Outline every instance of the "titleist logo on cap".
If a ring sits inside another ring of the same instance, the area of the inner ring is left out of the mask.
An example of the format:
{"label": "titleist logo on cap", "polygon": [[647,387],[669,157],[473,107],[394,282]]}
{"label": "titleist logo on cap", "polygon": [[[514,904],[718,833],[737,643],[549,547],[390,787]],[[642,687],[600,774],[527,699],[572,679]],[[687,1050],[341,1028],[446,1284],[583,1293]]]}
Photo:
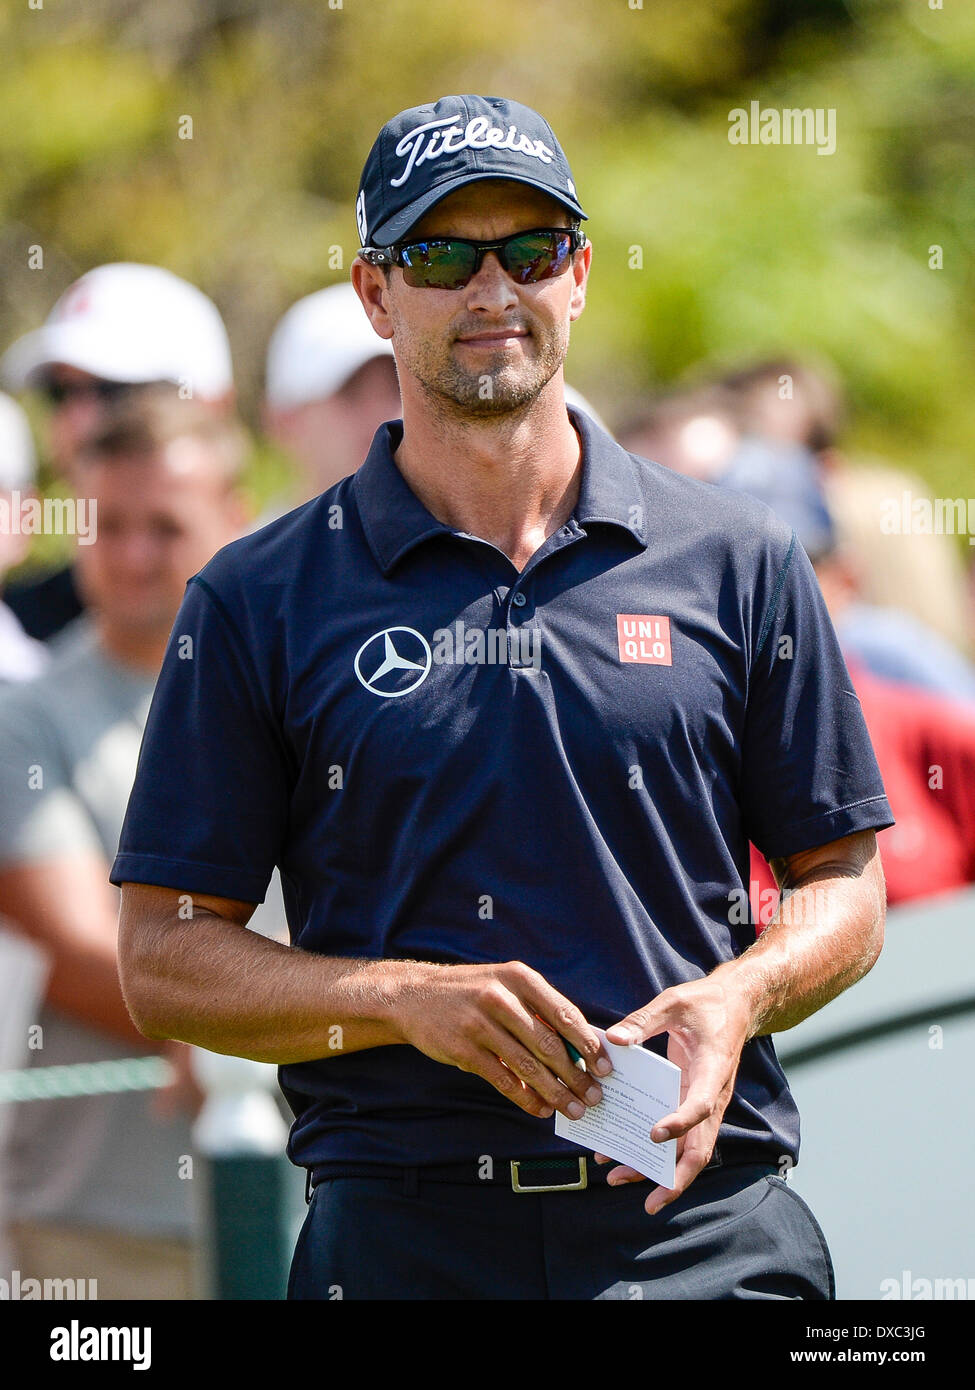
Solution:
{"label": "titleist logo on cap", "polygon": [[399,187],[409,179],[418,164],[466,149],[493,148],[513,151],[549,164],[555,153],[540,140],[536,140],[519,133],[515,124],[506,128],[492,125],[486,116],[473,117],[463,128],[459,123],[460,117],[453,115],[421,124],[404,134],[395,147],[395,154],[407,160],[403,173],[389,180],[392,187]]}

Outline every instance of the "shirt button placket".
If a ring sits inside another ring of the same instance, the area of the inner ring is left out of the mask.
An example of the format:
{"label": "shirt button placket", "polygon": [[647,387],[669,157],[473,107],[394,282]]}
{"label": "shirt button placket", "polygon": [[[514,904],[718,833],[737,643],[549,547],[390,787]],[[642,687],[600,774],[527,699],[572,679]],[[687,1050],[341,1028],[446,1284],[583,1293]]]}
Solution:
{"label": "shirt button placket", "polygon": [[509,664],[516,669],[532,668],[535,664],[529,654],[529,649],[534,643],[535,637],[519,625],[518,621],[529,603],[525,594],[519,590],[511,594],[508,625]]}

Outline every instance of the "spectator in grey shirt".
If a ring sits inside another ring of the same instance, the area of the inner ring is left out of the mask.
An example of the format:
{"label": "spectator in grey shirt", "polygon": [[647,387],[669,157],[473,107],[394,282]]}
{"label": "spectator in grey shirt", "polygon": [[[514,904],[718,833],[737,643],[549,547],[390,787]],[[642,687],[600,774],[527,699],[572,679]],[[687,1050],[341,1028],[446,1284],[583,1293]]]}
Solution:
{"label": "spectator in grey shirt", "polygon": [[[78,576],[91,610],[62,633],[47,669],[35,679],[0,690],[0,916],[43,948],[50,960],[46,997],[37,1018],[41,1046],[28,1054],[36,1066],[137,1056],[150,1050],[128,1017],[116,969],[117,892],[107,881],[131,787],[150,697],[186,580],[246,526],[246,511],[237,487],[244,451],[238,429],[164,387],[121,407],[80,455],[78,487],[96,505],[96,540],[78,548]],[[13,1262],[21,1277],[97,1278],[98,1298],[182,1298],[192,1296],[190,1232],[189,1116],[199,1099],[183,1044],[165,1044],[178,1078],[168,1090],[51,1100],[17,1105],[3,1165]]]}

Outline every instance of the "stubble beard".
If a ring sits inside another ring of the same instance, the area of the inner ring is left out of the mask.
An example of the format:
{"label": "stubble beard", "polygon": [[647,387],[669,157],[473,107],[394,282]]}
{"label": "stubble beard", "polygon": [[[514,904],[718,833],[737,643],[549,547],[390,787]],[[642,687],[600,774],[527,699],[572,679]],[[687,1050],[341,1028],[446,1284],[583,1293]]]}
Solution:
{"label": "stubble beard", "polygon": [[525,414],[562,365],[568,345],[568,330],[563,334],[554,334],[542,340],[533,332],[528,341],[539,346],[538,350],[517,363],[512,362],[509,354],[502,351],[490,355],[476,372],[461,366],[452,342],[445,354],[439,354],[422,345],[409,366],[435,415],[452,421],[500,419]]}

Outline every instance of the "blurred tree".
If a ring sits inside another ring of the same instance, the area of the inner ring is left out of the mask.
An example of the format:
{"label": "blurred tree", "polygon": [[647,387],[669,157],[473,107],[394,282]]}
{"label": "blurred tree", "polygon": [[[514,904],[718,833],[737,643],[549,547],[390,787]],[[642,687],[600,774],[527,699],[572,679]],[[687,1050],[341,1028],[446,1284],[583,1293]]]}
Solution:
{"label": "blurred tree", "polygon": [[[159,262],[200,285],[217,300],[230,328],[245,415],[254,423],[267,337],[281,311],[302,294],[346,276],[357,245],[352,211],[359,171],[381,123],[397,110],[454,91],[499,92],[538,107],[552,123],[570,156],[595,248],[589,307],[574,332],[569,376],[607,415],[626,410],[634,395],[677,379],[703,362],[729,363],[771,350],[814,350],[836,361],[853,401],[851,444],[919,469],[938,492],[970,491],[972,434],[969,412],[975,333],[970,250],[975,219],[975,13],[955,3],[936,10],[914,0],[645,0],[495,0],[488,11],[440,0],[198,0],[193,5],[146,0],[63,0],[0,12],[0,347],[38,322],[70,279],[95,263],[122,259]],[[756,100],[764,107],[834,109],[836,153],[819,156],[815,147],[729,143],[729,113]],[[44,247],[43,271],[27,267],[31,245]]]}

